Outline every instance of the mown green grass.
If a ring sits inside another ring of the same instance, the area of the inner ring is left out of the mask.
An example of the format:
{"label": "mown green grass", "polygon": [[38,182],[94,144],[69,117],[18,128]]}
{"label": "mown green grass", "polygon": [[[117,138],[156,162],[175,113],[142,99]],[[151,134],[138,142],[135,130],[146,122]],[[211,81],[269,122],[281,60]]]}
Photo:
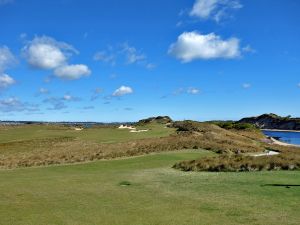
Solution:
{"label": "mown green grass", "polygon": [[39,139],[46,139],[66,137],[76,138],[82,140],[92,141],[100,143],[112,143],[133,140],[147,138],[164,137],[174,133],[175,129],[167,128],[162,124],[157,124],[153,123],[143,127],[138,127],[138,129],[149,129],[148,132],[135,133],[131,133],[126,129],[120,129],[109,127],[88,128],[80,131],[78,131],[66,127],[49,125],[51,126],[41,125],[29,125],[10,127],[0,129],[0,143],[3,143],[19,141],[25,141]]}
{"label": "mown green grass", "polygon": [[6,225],[10,224],[17,225],[21,224],[32,225],[36,224],[75,225],[99,224],[104,225],[153,225],[234,224],[299,224],[300,218],[300,187],[287,188],[283,187],[261,186],[265,184],[300,184],[300,172],[292,171],[268,172],[238,173],[183,172],[171,168],[177,161],[199,158],[213,153],[200,150],[188,150],[183,152],[163,153],[119,160],[105,161],[76,165],[7,170],[0,171],[0,224]]}

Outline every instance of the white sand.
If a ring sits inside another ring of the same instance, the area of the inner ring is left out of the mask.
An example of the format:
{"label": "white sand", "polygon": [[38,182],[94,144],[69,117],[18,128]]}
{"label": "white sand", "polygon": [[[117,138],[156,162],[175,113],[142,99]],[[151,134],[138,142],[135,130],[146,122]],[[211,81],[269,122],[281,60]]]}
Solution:
{"label": "white sand", "polygon": [[269,156],[281,154],[279,152],[271,151],[266,151],[268,152],[252,155],[256,157],[263,156]]}
{"label": "white sand", "polygon": [[121,125],[117,128],[120,129],[125,129],[134,130],[137,129],[132,126],[122,125]]}

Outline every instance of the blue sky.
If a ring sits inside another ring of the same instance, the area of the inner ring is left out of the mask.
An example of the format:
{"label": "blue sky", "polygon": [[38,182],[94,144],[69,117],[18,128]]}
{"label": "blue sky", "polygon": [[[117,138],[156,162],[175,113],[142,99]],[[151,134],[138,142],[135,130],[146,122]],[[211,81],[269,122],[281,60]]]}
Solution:
{"label": "blue sky", "polygon": [[300,1],[290,0],[153,0],[149,1],[137,0],[53,0],[49,1],[27,0],[0,0],[0,120],[87,121],[133,121],[150,116],[161,115],[168,115],[175,119],[211,120],[216,119],[234,119],[271,112],[283,115],[299,116],[300,82]]}

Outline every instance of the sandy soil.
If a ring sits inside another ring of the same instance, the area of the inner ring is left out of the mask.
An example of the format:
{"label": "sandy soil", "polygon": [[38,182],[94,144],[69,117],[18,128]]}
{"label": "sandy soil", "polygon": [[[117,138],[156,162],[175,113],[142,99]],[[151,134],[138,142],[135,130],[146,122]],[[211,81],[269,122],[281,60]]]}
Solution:
{"label": "sandy soil", "polygon": [[299,132],[300,134],[300,130],[285,130],[271,129],[260,129],[263,131],[267,131],[282,132]]}

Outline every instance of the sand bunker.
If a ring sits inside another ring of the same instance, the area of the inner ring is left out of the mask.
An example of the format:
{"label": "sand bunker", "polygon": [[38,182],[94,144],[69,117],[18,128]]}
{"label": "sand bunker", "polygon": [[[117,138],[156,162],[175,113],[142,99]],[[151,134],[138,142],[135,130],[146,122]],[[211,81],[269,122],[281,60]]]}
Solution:
{"label": "sand bunker", "polygon": [[132,126],[122,125],[121,125],[117,128],[120,129],[125,129],[134,130],[137,129]]}
{"label": "sand bunker", "polygon": [[121,125],[117,128],[120,129],[129,129],[130,131],[130,132],[135,133],[146,132],[150,130],[146,129],[142,130],[137,130],[135,127],[131,126],[123,125]]}

